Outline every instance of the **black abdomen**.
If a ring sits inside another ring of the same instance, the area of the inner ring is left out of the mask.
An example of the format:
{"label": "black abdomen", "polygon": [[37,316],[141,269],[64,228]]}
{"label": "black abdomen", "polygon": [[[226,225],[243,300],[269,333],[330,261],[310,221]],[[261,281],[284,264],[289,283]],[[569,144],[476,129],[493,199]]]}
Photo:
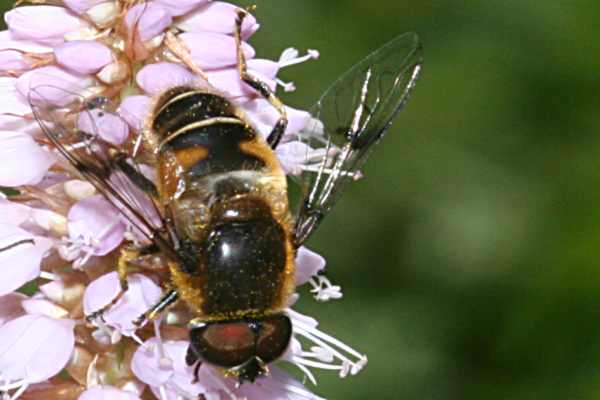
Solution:
{"label": "black abdomen", "polygon": [[238,116],[235,107],[222,96],[192,88],[178,87],[168,91],[158,103],[156,113],[152,122],[152,127],[160,143],[159,154],[164,157],[166,153],[174,154],[186,172],[187,179],[196,179],[211,174],[240,170],[260,171],[265,167],[264,161],[259,157],[244,150],[243,145],[257,139],[255,130]]}
{"label": "black abdomen", "polygon": [[213,227],[201,249],[201,275],[203,279],[203,312],[208,315],[223,314],[234,314],[242,312],[265,310],[271,307],[279,295],[286,263],[285,233],[280,225],[271,217],[252,220],[228,222]]}

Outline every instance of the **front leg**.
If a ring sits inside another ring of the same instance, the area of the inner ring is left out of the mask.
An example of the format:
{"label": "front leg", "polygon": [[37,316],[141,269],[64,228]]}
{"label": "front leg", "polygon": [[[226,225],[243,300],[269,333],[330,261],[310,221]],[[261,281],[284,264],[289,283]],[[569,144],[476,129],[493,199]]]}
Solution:
{"label": "front leg", "polygon": [[170,306],[176,303],[179,299],[179,294],[176,290],[172,289],[165,293],[157,303],[145,312],[134,321],[134,324],[139,327],[149,320],[151,321],[154,320],[164,311]]}
{"label": "front leg", "polygon": [[131,262],[139,258],[142,254],[146,254],[154,249],[150,247],[144,248],[138,248],[131,246],[126,246],[121,249],[121,253],[117,263],[117,270],[119,277],[120,292],[110,302],[103,307],[93,312],[86,316],[87,321],[92,321],[102,316],[103,314],[120,301],[128,290],[128,282],[127,280],[129,267]]}

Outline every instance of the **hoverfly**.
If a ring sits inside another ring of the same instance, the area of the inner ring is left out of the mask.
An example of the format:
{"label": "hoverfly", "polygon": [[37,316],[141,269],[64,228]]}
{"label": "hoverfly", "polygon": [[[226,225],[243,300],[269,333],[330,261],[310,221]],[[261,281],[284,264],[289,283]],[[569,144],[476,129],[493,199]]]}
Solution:
{"label": "hoverfly", "polygon": [[[280,357],[288,347],[292,334],[291,320],[283,311],[294,288],[294,260],[297,249],[306,242],[338,199],[347,183],[353,181],[370,152],[386,133],[414,87],[421,69],[421,49],[416,35],[408,34],[398,37],[369,55],[334,82],[312,109],[313,124],[302,132],[284,136],[287,122],[283,105],[265,83],[247,73],[241,46],[241,24],[245,14],[238,14],[236,35],[238,67],[242,80],[267,99],[281,115],[265,141],[240,110],[223,94],[209,86],[182,86],[169,88],[156,99],[140,140],[148,151],[143,154],[133,149],[125,151],[101,140],[98,136],[75,128],[71,117],[98,108],[110,113],[102,98],[76,99],[71,107],[58,107],[40,100],[40,92],[30,102],[35,116],[47,138],[73,167],[115,206],[150,245],[143,248],[129,247],[122,251],[118,267],[123,292],[127,290],[128,263],[145,254],[159,251],[168,269],[165,295],[137,321],[155,318],[176,302],[184,302],[193,316],[189,324],[189,345],[186,358],[187,365],[205,362],[222,368],[242,381],[253,381],[268,372],[267,365]],[[287,178],[274,153],[279,143],[297,141],[306,152],[306,162],[293,184],[300,184],[301,200],[293,207],[289,206]],[[151,180],[141,173],[142,157],[151,159],[158,178]]]}

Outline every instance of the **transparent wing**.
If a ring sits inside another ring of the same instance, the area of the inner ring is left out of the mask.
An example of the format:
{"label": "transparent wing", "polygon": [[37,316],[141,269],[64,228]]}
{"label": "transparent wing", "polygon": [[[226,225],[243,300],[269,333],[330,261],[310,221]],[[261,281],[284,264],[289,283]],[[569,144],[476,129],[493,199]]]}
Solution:
{"label": "transparent wing", "polygon": [[[126,150],[129,136],[129,129],[126,123],[114,110],[106,98],[98,97],[87,98],[64,90],[64,97],[56,94],[63,90],[55,87],[39,86],[30,91],[29,102],[37,121],[48,140],[74,168],[102,194],[131,224],[135,231],[150,241],[159,241],[165,246],[160,230],[164,226],[164,222],[153,197],[154,184],[144,174],[149,168],[135,161],[134,154],[138,149],[134,144],[130,150]],[[47,93],[52,93],[53,101],[47,100]],[[57,97],[62,99],[56,102]]]}
{"label": "transparent wing", "polygon": [[338,199],[346,184],[361,177],[360,170],[374,146],[378,143],[389,129],[395,117],[407,101],[420,73],[422,62],[421,47],[416,33],[409,33],[398,37],[372,53],[353,67],[333,83],[311,110],[313,119],[309,127],[287,143],[304,152],[303,161],[296,169],[303,192],[296,219],[296,245],[302,245]]}

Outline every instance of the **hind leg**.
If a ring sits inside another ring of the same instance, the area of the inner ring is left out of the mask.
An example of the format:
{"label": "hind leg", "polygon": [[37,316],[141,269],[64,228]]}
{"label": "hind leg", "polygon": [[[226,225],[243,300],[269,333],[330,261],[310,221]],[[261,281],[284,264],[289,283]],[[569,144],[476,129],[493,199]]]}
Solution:
{"label": "hind leg", "polygon": [[248,72],[245,57],[243,53],[242,45],[241,30],[243,21],[247,14],[244,10],[239,10],[236,22],[235,36],[236,44],[238,69],[240,77],[243,81],[254,89],[264,97],[276,110],[279,114],[279,118],[269,135],[267,141],[271,148],[275,149],[279,143],[288,125],[288,120],[286,111],[283,103],[268,86],[265,82],[253,76]]}

